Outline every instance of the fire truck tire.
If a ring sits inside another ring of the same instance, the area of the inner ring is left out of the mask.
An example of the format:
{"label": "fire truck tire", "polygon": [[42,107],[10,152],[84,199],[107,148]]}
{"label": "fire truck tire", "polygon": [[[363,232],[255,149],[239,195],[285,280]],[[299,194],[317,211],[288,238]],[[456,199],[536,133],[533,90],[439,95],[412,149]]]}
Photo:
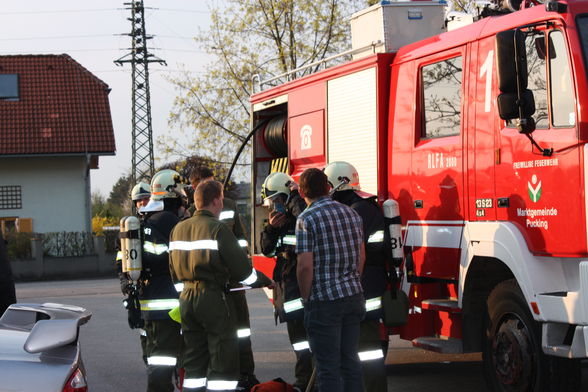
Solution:
{"label": "fire truck tire", "polygon": [[498,392],[567,392],[578,391],[580,387],[581,371],[579,360],[571,360],[544,355],[541,346],[541,335],[540,324],[534,320],[520,288],[515,280],[511,279],[500,283],[492,291],[487,300],[488,310],[485,320],[485,332],[483,346],[483,360],[484,374],[490,390]]}

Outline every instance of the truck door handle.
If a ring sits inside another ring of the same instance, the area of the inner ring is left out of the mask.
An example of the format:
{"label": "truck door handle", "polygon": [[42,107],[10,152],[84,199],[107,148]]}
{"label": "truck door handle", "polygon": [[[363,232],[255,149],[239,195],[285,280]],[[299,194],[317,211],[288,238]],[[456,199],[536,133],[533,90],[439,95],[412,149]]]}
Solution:
{"label": "truck door handle", "polygon": [[509,206],[509,198],[498,198],[497,202],[497,206],[500,208],[508,208]]}
{"label": "truck door handle", "polygon": [[423,208],[423,200],[415,200],[414,203],[414,208]]}

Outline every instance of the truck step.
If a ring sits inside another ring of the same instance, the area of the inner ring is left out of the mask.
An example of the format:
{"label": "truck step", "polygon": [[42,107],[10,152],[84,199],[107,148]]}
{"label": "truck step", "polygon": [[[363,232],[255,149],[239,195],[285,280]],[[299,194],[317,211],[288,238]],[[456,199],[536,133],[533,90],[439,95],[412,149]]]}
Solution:
{"label": "truck step", "polygon": [[457,299],[449,298],[444,298],[440,299],[427,299],[422,301],[422,309],[426,310],[441,311],[452,313],[461,313],[461,309],[458,305]]}
{"label": "truck step", "polygon": [[553,355],[554,356],[566,358],[573,358],[572,349],[573,348],[569,345],[559,345],[547,346],[543,345],[543,349],[544,353]]}
{"label": "truck step", "polygon": [[449,338],[427,337],[420,337],[412,340],[413,346],[423,349],[443,354],[459,354],[463,353],[463,347],[461,339]]}

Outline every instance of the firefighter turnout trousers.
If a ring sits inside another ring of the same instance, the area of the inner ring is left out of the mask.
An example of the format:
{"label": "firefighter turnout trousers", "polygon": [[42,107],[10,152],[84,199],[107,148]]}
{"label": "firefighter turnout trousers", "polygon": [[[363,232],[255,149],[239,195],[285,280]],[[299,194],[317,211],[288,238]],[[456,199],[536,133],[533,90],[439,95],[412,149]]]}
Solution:
{"label": "firefighter turnout trousers", "polygon": [[184,350],[183,364],[185,371],[185,378],[183,384],[183,391],[200,391],[232,391],[236,389],[239,375],[239,363],[237,329],[237,322],[234,303],[219,285],[201,281],[186,282],[180,298],[180,306],[183,332],[185,345]]}
{"label": "firefighter turnout trousers", "polygon": [[239,360],[240,374],[243,376],[254,376],[254,361],[250,338],[251,334],[250,321],[249,312],[246,297],[244,290],[240,290],[229,293],[228,297],[233,301],[237,326],[237,333],[239,349]]}
{"label": "firefighter turnout trousers", "polygon": [[169,318],[168,320],[149,320],[145,322],[145,330],[146,334],[145,345],[145,354],[147,358],[148,378],[148,392],[171,392],[175,390],[172,381],[176,367],[179,365],[178,360],[181,351],[182,341],[182,336],[180,333],[180,325]]}
{"label": "firefighter turnout trousers", "polygon": [[287,321],[287,329],[290,342],[295,352],[296,357],[295,372],[295,379],[294,386],[299,388],[303,391],[305,390],[313,371],[312,356],[307,335],[306,330],[303,324],[303,319],[295,319],[297,320]]}
{"label": "firefighter turnout trousers", "polygon": [[385,354],[382,348],[382,343],[380,335],[380,321],[374,320],[363,320],[360,325],[360,335],[358,353],[361,362],[364,382],[364,390],[367,392],[387,392],[387,382],[385,364]]}

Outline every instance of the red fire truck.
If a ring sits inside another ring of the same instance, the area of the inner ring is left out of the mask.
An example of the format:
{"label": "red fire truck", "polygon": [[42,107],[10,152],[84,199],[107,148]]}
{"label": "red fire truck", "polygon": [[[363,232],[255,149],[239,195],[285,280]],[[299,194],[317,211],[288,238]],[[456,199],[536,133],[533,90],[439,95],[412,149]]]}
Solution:
{"label": "red fire truck", "polygon": [[[588,358],[588,180],[588,108],[580,103],[588,101],[588,1],[573,0],[521,5],[519,0],[506,3],[511,12],[496,9],[493,15],[443,33],[443,4],[435,2],[383,2],[351,17],[354,48],[346,54],[354,59],[296,79],[301,70],[292,71],[288,82],[259,91],[251,97],[253,135],[253,241],[256,245],[268,210],[262,207],[259,193],[263,180],[271,171],[284,171],[296,178],[308,167],[322,167],[332,161],[348,161],[358,169],[363,190],[377,195],[381,203],[391,198],[399,204],[402,226],[403,259],[400,286],[408,294],[410,306],[407,325],[392,330],[418,347],[444,353],[482,352],[486,378],[493,391],[566,391],[580,388],[580,359]],[[271,271],[271,260],[255,255],[256,267]],[[367,38],[369,27],[380,31],[379,37]]]}

